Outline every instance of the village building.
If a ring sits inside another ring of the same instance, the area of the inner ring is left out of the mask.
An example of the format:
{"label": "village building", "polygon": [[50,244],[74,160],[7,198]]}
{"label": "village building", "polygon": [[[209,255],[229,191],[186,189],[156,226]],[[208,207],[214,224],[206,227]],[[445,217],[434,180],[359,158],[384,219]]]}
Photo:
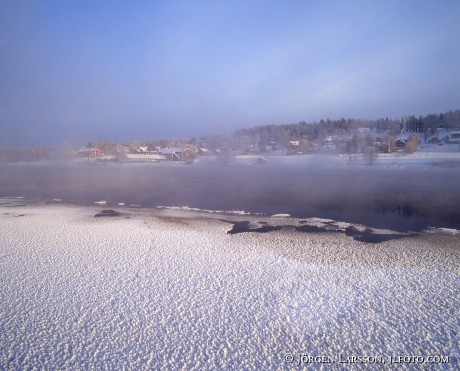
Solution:
{"label": "village building", "polygon": [[450,135],[448,142],[450,144],[460,144],[460,132],[452,132]]}
{"label": "village building", "polygon": [[301,142],[297,140],[295,141],[289,141],[289,146],[290,148],[295,150],[296,149],[299,147],[300,143]]}
{"label": "village building", "polygon": [[264,157],[260,157],[256,158],[256,164],[259,165],[265,165],[267,161],[266,160]]}
{"label": "village building", "polygon": [[84,147],[77,150],[77,156],[80,157],[97,158],[101,157],[101,151],[97,148],[88,148]]}
{"label": "village building", "polygon": [[192,161],[195,156],[195,151],[189,148],[166,148],[161,150],[160,151],[160,155],[162,155],[166,157],[166,159],[173,161]]}
{"label": "village building", "polygon": [[200,155],[210,155],[210,151],[206,148],[200,147],[202,148],[198,148],[197,151],[197,153]]}
{"label": "village building", "polygon": [[150,152],[148,146],[140,146],[137,150],[136,148],[136,153],[143,154],[150,154]]}
{"label": "village building", "polygon": [[101,156],[101,152],[98,148],[94,148],[92,149],[91,149],[90,153],[90,157],[94,158],[99,157]]}

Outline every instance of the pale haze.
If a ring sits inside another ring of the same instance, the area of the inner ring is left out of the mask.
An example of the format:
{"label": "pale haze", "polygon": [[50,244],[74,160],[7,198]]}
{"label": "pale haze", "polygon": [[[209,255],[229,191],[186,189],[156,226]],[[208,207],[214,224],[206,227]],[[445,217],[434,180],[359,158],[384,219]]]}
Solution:
{"label": "pale haze", "polygon": [[460,1],[452,1],[131,1],[6,1],[0,3],[0,145],[19,147],[62,144],[65,140],[78,146],[93,140],[130,141],[204,136],[208,134],[231,133],[235,129],[259,125],[317,121],[321,119],[399,117],[443,112],[460,108]]}

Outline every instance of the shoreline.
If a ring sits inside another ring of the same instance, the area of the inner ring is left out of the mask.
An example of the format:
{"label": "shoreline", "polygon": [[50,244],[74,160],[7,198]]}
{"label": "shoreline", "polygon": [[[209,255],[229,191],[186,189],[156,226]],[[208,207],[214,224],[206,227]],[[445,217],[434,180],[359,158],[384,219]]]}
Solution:
{"label": "shoreline", "polygon": [[[88,213],[88,217],[100,218],[106,220],[119,220],[126,219],[141,220],[147,218],[153,218],[190,219],[216,221],[228,224],[225,233],[231,235],[243,233],[266,233],[278,231],[312,234],[320,234],[324,233],[341,234],[351,237],[357,241],[374,244],[401,238],[421,236],[428,234],[433,234],[455,236],[460,236],[460,230],[451,228],[427,226],[418,230],[396,230],[388,228],[376,228],[365,224],[349,222],[338,219],[315,217],[301,218],[288,214],[278,214],[268,215],[261,213],[253,213],[241,210],[211,210],[186,207],[170,206],[142,207],[138,205],[111,205],[103,201],[98,201],[91,204],[78,204],[66,203],[59,199],[45,201],[29,199],[22,197],[0,197],[0,209],[19,209],[15,216],[26,216],[20,212],[21,208],[51,208],[55,207],[72,210],[82,210]],[[10,214],[4,211],[3,215]]]}

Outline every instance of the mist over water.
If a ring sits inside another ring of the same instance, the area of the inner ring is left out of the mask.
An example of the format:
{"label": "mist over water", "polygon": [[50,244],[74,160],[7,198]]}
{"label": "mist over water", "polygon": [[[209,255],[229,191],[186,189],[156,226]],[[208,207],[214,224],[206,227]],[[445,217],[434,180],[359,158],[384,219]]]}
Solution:
{"label": "mist over water", "polygon": [[107,201],[107,206],[116,206],[120,203],[145,207],[166,206],[186,206],[214,210],[241,210],[264,214],[288,213],[297,217],[321,217],[362,224],[373,227],[397,230],[418,230],[427,226],[460,228],[460,193],[457,186],[460,180],[460,172],[441,168],[400,170],[377,167],[363,167],[343,166],[324,157],[310,156],[298,161],[288,161],[283,158],[273,158],[264,166],[237,164],[230,166],[223,165],[214,159],[210,159],[189,165],[174,163],[146,164],[107,164],[60,162],[36,164],[0,164],[0,197],[16,196],[44,200],[60,199],[64,202],[87,205],[102,200]]}

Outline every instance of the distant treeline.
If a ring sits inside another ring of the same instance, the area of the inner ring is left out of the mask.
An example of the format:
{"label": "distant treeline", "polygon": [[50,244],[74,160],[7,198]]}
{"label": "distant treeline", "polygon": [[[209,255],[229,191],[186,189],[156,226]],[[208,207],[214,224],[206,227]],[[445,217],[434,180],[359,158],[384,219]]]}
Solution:
{"label": "distant treeline", "polygon": [[[269,147],[273,150],[289,148],[292,141],[298,142],[295,150],[306,152],[314,150],[315,144],[318,146],[329,138],[335,137],[336,151],[343,153],[354,153],[366,151],[376,140],[381,142],[380,152],[393,152],[396,148],[396,137],[403,131],[414,133],[425,133],[425,138],[436,133],[439,128],[453,129],[460,128],[460,110],[451,111],[445,113],[428,115],[419,117],[411,116],[405,117],[399,120],[386,118],[382,118],[374,120],[364,119],[356,119],[322,120],[318,122],[308,123],[304,121],[295,124],[273,125],[265,125],[236,130],[232,135],[217,135],[201,138],[208,148],[226,147],[246,151],[251,147],[263,152]],[[366,128],[375,133],[375,137],[371,138],[369,133],[361,134],[358,128]],[[409,148],[409,152],[414,152],[415,148]],[[341,137],[350,139],[336,139]]]}
{"label": "distant treeline", "polygon": [[[359,152],[370,146],[375,138],[367,138],[359,133],[358,128],[368,128],[378,136],[382,134],[382,146],[391,152],[394,148],[395,139],[403,128],[408,132],[425,133],[425,137],[434,134],[439,128],[454,129],[460,129],[460,110],[453,110],[443,113],[416,117],[408,116],[399,120],[384,118],[374,120],[362,119],[346,119],[332,120],[328,119],[310,123],[303,121],[295,124],[273,125],[265,125],[236,130],[233,134],[209,135],[199,138],[189,138],[142,141],[119,144],[112,141],[88,142],[87,148],[98,147],[102,153],[122,159],[125,154],[134,151],[141,146],[146,146],[153,151],[159,148],[172,147],[205,147],[211,150],[233,151],[237,150],[242,151],[257,150],[264,153],[268,147],[272,150],[287,149],[292,141],[298,141],[297,150],[308,151],[316,143],[320,143],[329,137],[347,137],[352,138],[346,142],[339,143],[340,151],[350,153]],[[33,161],[55,159],[73,159],[77,154],[77,148],[68,142],[60,146],[50,147],[20,148],[0,147],[0,162]]]}
{"label": "distant treeline", "polygon": [[406,129],[413,132],[422,132],[431,131],[433,134],[438,128],[442,128],[453,129],[460,128],[460,110],[451,111],[445,113],[437,114],[429,114],[425,116],[421,116],[417,119],[414,115],[409,117],[404,120],[404,124]]}
{"label": "distant treeline", "polygon": [[[434,134],[438,128],[444,128],[451,129],[460,128],[460,110],[449,111],[449,112],[416,117],[410,116],[399,119],[380,118],[375,120],[363,119],[346,119],[332,120],[328,119],[310,123],[303,121],[295,124],[273,125],[264,125],[236,130],[233,134],[209,135],[199,138],[188,138],[138,142],[134,144],[139,145],[146,145],[153,149],[157,147],[204,146],[209,149],[228,148],[242,150],[255,147],[262,150],[273,145],[273,149],[281,149],[289,147],[290,141],[299,141],[299,148],[308,147],[313,143],[322,141],[331,136],[337,137],[344,136],[354,137],[359,136],[358,128],[367,128],[383,137],[397,137],[403,129],[409,132],[423,132],[427,134]],[[134,145],[129,143],[124,146]]]}
{"label": "distant treeline", "polygon": [[359,119],[321,120],[320,122],[308,123],[304,121],[296,124],[272,125],[257,126],[252,128],[236,130],[235,135],[240,137],[245,136],[268,138],[275,138],[280,142],[288,140],[298,140],[304,137],[308,137],[313,140],[333,135],[343,135],[347,133],[352,133],[360,127],[368,128],[378,133],[391,132],[398,133],[404,128],[410,132],[421,132],[430,131],[434,133],[439,128],[447,128],[449,129],[460,128],[460,110],[451,111],[445,113],[437,114],[430,114],[418,117],[412,116],[406,117],[399,120],[384,118],[373,120]]}

